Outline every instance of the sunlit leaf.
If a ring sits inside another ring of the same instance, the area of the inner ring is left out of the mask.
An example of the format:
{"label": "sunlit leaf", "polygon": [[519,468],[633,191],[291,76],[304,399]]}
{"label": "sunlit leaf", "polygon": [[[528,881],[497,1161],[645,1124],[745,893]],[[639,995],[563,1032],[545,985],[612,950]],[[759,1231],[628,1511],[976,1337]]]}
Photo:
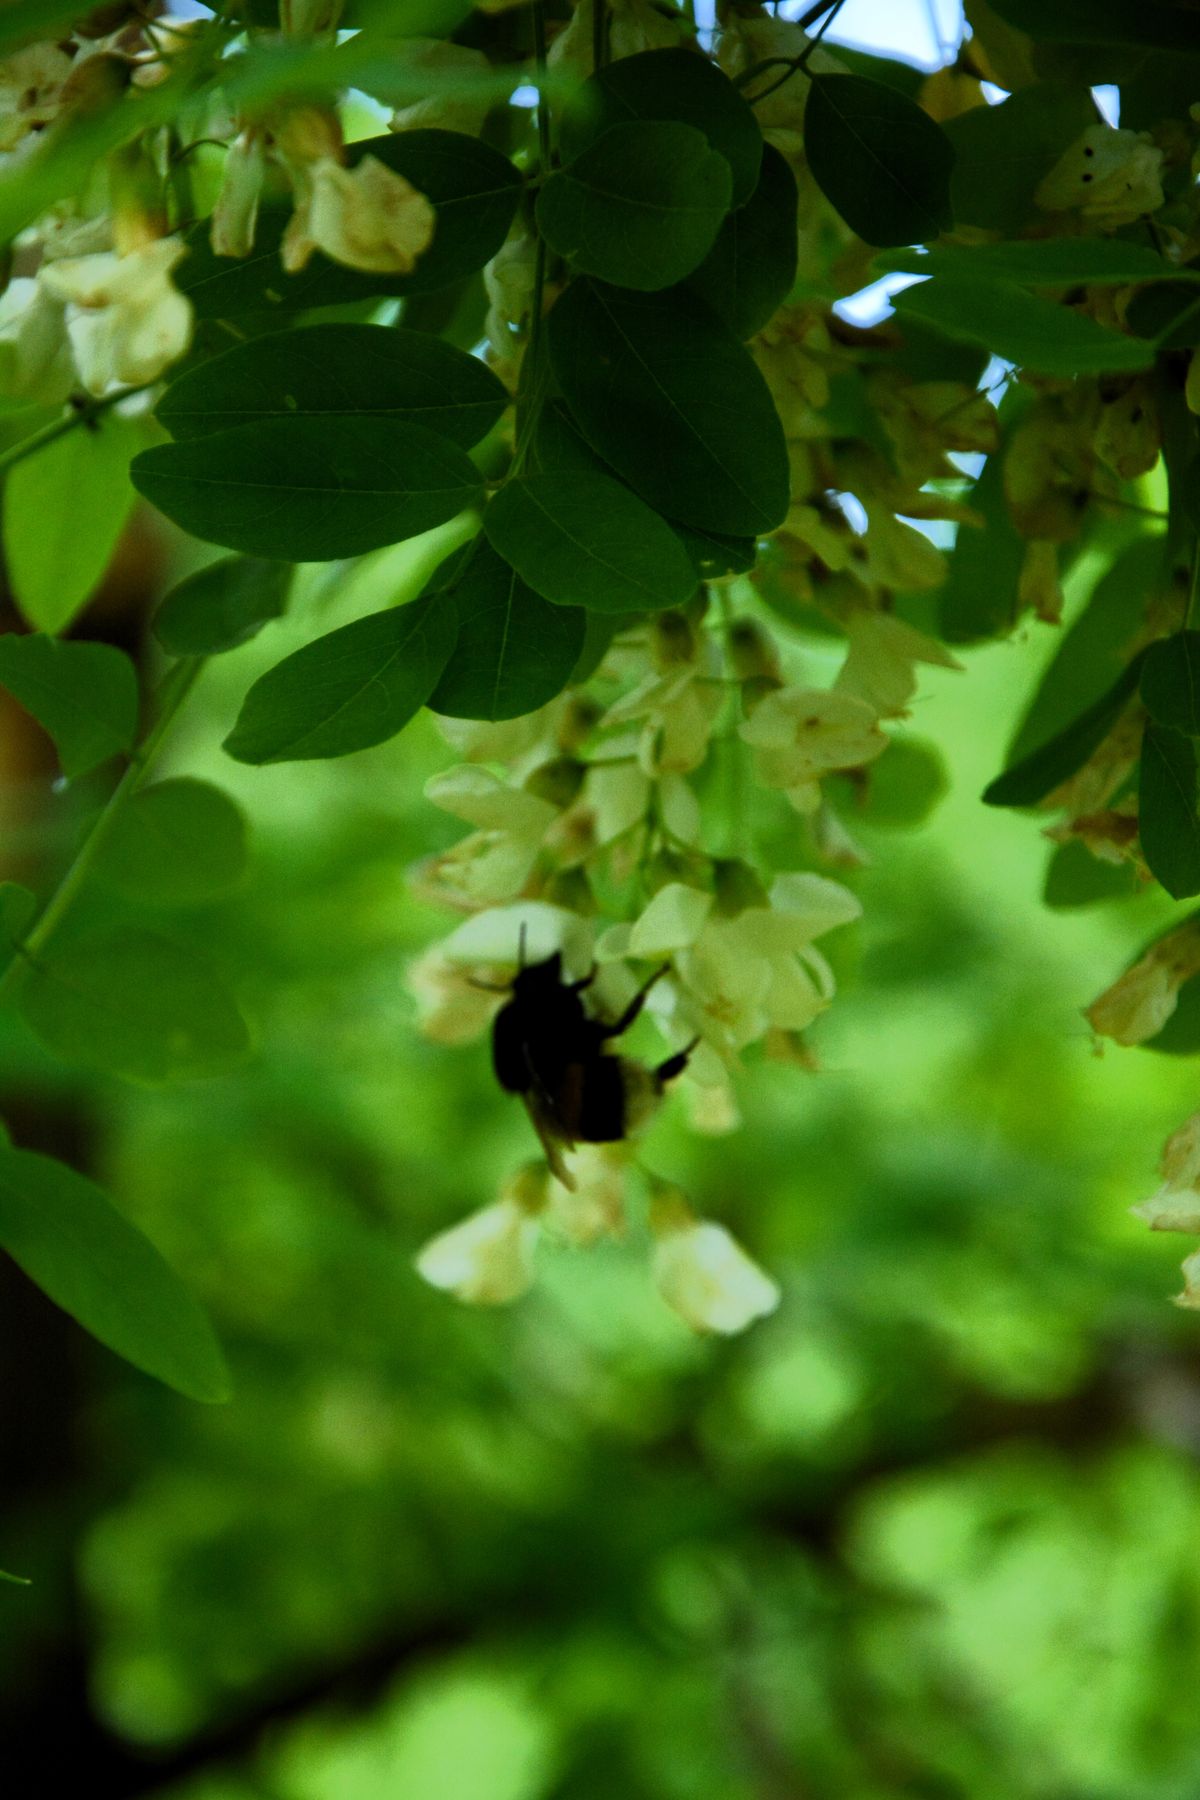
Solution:
{"label": "sunlit leaf", "polygon": [[0,1147],[0,1245],[50,1298],[103,1344],[136,1366],[196,1401],[221,1402],[230,1397],[229,1375],[221,1349],[200,1306],[148,1238],[118,1212],[100,1187],[51,1157],[5,1146]]}
{"label": "sunlit leaf", "polygon": [[88,642],[61,642],[42,634],[0,634],[0,683],[39,723],[55,743],[62,769],[71,778],[131,749],[138,727],[139,701],[137,675],[128,655],[108,645]]}

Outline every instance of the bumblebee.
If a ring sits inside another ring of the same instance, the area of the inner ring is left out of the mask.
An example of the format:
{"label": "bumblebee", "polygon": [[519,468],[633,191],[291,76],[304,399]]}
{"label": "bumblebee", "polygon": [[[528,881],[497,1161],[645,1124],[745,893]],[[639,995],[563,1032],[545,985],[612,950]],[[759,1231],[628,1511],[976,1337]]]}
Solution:
{"label": "bumblebee", "polygon": [[493,1066],[501,1088],[522,1097],[553,1173],[567,1188],[574,1185],[560,1153],[578,1144],[622,1141],[645,1117],[665,1088],[686,1066],[696,1041],[651,1069],[628,1057],[610,1054],[609,1046],[635,1023],[654,984],[667,970],[661,968],[642,986],[618,1018],[610,1023],[590,1016],[581,997],[595,980],[596,970],[575,982],[564,979],[561,952],[526,968],[522,945],[521,962],[507,1001],[494,1019],[492,1041]]}

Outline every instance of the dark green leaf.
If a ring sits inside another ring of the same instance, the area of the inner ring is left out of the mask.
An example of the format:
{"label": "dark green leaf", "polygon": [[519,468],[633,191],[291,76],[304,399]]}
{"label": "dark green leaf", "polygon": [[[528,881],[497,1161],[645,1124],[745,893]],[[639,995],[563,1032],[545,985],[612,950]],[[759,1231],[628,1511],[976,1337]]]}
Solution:
{"label": "dark green leaf", "polygon": [[32,892],[20,884],[8,881],[0,883],[0,971],[7,968],[25,937],[38,909],[36,897]]}
{"label": "dark green leaf", "polygon": [[532,475],[509,480],[494,497],[484,514],[484,529],[494,548],[536,592],[554,603],[610,613],[655,611],[685,603],[698,586],[690,559],[669,525],[618,482],[598,472]]}
{"label": "dark green leaf", "polygon": [[187,777],[163,780],[143,788],[124,803],[92,864],[95,875],[107,886],[131,898],[166,905],[192,905],[229,889],[242,877],[246,863],[246,821],[239,807],[221,789],[207,782]]}
{"label": "dark green leaf", "polygon": [[[926,249],[897,250],[876,257],[874,265],[882,274],[901,270],[929,276],[950,275],[970,280],[1003,281],[1027,287],[1072,287],[1080,284],[1113,285],[1163,281],[1175,273],[1156,251],[1147,246],[1104,237],[1077,237],[966,245],[945,244]],[[1200,285],[1188,282],[1192,300],[1200,303]]]}
{"label": "dark green leaf", "polygon": [[495,720],[512,718],[535,710],[555,697],[569,681],[583,648],[587,616],[581,608],[550,604],[533,591],[486,541],[479,541],[458,577],[440,591],[452,594],[458,615],[458,638],[452,654],[427,704],[433,711],[455,717]]}
{"label": "dark green leaf", "polygon": [[1086,763],[1112,728],[1137,685],[1143,657],[1135,656],[1112,686],[1068,726],[997,777],[985,789],[982,798],[986,804],[1004,806],[1034,806]]}
{"label": "dark green leaf", "polygon": [[537,221],[544,238],[574,269],[624,287],[650,291],[671,286],[695,270],[711,249],[730,204],[731,180],[728,162],[711,149],[702,131],[675,122],[635,120],[611,127],[564,169],[550,174],[537,199]]}
{"label": "dark green leaf", "polygon": [[757,544],[756,539],[724,536],[685,526],[674,526],[676,533],[683,546],[700,581],[712,580],[729,573],[746,574],[754,567],[757,556]]}
{"label": "dark green leaf", "polygon": [[1148,647],[1140,678],[1140,697],[1153,719],[1190,737],[1200,737],[1200,631],[1183,630]]}
{"label": "dark green leaf", "polygon": [[1150,367],[1154,359],[1154,348],[1145,341],[1106,329],[1090,317],[1009,283],[967,280],[940,276],[908,288],[895,296],[895,306],[902,319],[914,316],[956,338],[983,346],[1012,363],[1041,373],[1066,376]]}
{"label": "dark green leaf", "polygon": [[1002,232],[1019,232],[1036,213],[1034,192],[1056,162],[1097,117],[1088,87],[1045,81],[1020,90],[998,105],[972,108],[947,123],[946,133],[956,153],[951,188],[954,216],[959,225],[974,225]]}
{"label": "dark green leaf", "polygon": [[294,569],[285,562],[228,556],[208,565],[172,588],[161,604],[152,622],[155,635],[165,651],[176,656],[206,656],[234,649],[253,638],[263,626],[284,613]]}
{"label": "dark green leaf", "polygon": [[1200,1055],[1200,976],[1194,976],[1180,987],[1176,1008],[1164,1026],[1154,1037],[1144,1041],[1140,1048],[1173,1055]]}
{"label": "dark green leaf", "polygon": [[136,458],[131,471],[137,491],[194,536],[254,555],[290,561],[320,561],[353,556],[418,534],[444,522],[478,501],[483,487],[478,473],[461,447],[419,426],[372,418],[299,417],[275,417],[186,442],[157,446]]}
{"label": "dark green leaf", "polygon": [[1200,344],[1200,288],[1193,279],[1154,283],[1133,295],[1126,308],[1125,321],[1130,330],[1140,337],[1155,339],[1159,350],[1190,348]]}
{"label": "dark green leaf", "polygon": [[572,97],[562,115],[559,146],[566,162],[577,157],[611,127],[632,120],[674,121],[689,125],[705,134],[712,149],[723,156],[732,173],[732,205],[741,206],[752,194],[758,179],[763,140],[751,108],[725,75],[703,56],[683,49],[658,49],[620,58],[585,82]]}
{"label": "dark green leaf", "polygon": [[620,615],[607,615],[592,611],[584,613],[585,625],[585,635],[580,654],[568,680],[567,686],[579,685],[590,679],[601,663],[620,624]]}
{"label": "dark green leaf", "polygon": [[1195,743],[1179,731],[1150,720],[1143,735],[1139,783],[1139,835],[1143,856],[1152,873],[1173,898],[1180,899],[1200,893],[1200,820],[1197,816],[1197,760]]}
{"label": "dark green leaf", "polygon": [[171,384],[156,408],[156,416],[176,440],[192,439],[226,428],[270,419],[311,415],[357,419],[368,415],[422,426],[466,448],[478,442],[502,414],[509,400],[502,383],[481,361],[426,333],[376,325],[332,324],[298,328],[253,339],[187,371]]}
{"label": "dark green leaf", "polygon": [[150,1241],[115,1209],[101,1188],[52,1158],[4,1146],[0,1151],[0,1244],[40,1289],[102,1343],[134,1365],[191,1398],[209,1403],[227,1400],[231,1388],[224,1357],[203,1310]]}
{"label": "dark green leaf", "polygon": [[553,368],[575,420],[596,451],[655,509],[687,525],[731,536],[755,536],[781,525],[789,504],[790,476],[785,438],[767,386],[749,353],[698,299],[684,292],[638,297],[585,280],[576,280],[559,299],[549,316],[548,333]]}
{"label": "dark green leaf", "polygon": [[828,199],[854,231],[869,243],[887,246],[931,239],[952,223],[950,177],[955,155],[944,132],[917,104],[893,88],[860,75],[813,77],[804,110],[804,147],[811,174]]}
{"label": "dark green leaf", "polygon": [[1006,500],[1003,477],[1003,457],[1013,423],[1029,404],[1027,393],[1019,391],[1001,408],[1002,432],[1000,447],[988,457],[966,500],[983,525],[960,524],[948,564],[947,577],[936,596],[939,635],[949,644],[969,643],[1008,633],[1015,625],[1020,612],[1019,581],[1026,550],[1025,540],[1016,532]]}
{"label": "dark green leaf", "polygon": [[748,338],[763,327],[786,298],[795,280],[798,254],[797,197],[796,181],[784,157],[770,144],[764,145],[759,184],[744,206],[728,215],[708,256],[688,279],[688,287],[699,295],[738,338]]}
{"label": "dark green leaf", "polygon": [[1153,0],[1069,0],[990,0],[992,7],[1003,20],[1037,40],[1061,43],[1125,45],[1133,49],[1196,50],[1198,29],[1194,8]]}
{"label": "dark green leaf", "polygon": [[[840,43],[828,43],[826,54],[832,57],[850,73],[873,79],[897,90],[915,101],[928,77],[928,71],[916,64],[896,58],[887,57]],[[761,82],[764,86],[783,72],[779,69],[764,72]]]}
{"label": "dark green leaf", "polygon": [[27,1022],[48,1047],[64,1059],[136,1080],[152,1082],[210,1076],[238,1061],[249,1046],[246,1027],[234,999],[211,966],[198,953],[152,933],[136,929],[96,930],[38,959],[20,988],[19,1003]]}
{"label": "dark green leaf", "polygon": [[224,748],[238,760],[254,764],[338,756],[378,744],[397,734],[430,696],[453,650],[457,626],[454,605],[445,596],[433,593],[404,606],[373,614],[318,638],[268,671],[252,686]]}
{"label": "dark green leaf", "polygon": [[1047,867],[1043,893],[1044,903],[1053,910],[1066,910],[1131,896],[1138,891],[1137,875],[1130,862],[1111,863],[1094,856],[1081,841],[1073,839],[1056,847]]}
{"label": "dark green leaf", "polygon": [[511,224],[521,192],[521,179],[511,162],[488,145],[464,134],[437,130],[416,130],[359,141],[347,149],[352,165],[369,153],[403,176],[432,202],[438,216],[433,239],[412,272],[406,275],[367,274],[337,265],[316,253],[298,274],[284,272],[278,249],[291,210],[271,209],[260,221],[253,252],[245,259],[220,258],[212,254],[206,221],[186,235],[190,253],[176,274],[177,285],[191,300],[199,318],[233,318],[246,313],[300,310],[384,294],[419,294],[445,287],[480,268],[499,250]]}
{"label": "dark green leaf", "polygon": [[131,748],[137,731],[139,706],[137,676],[128,656],[113,647],[98,643],[64,642],[39,634],[0,634],[0,682],[54,740],[64,774],[72,778]]}

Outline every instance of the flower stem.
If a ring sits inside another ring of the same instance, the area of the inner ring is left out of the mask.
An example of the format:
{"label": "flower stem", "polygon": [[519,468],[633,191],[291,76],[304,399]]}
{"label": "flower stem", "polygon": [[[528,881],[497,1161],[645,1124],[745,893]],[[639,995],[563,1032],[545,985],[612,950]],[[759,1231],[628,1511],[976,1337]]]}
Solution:
{"label": "flower stem", "polygon": [[121,401],[133,395],[144,392],[156,383],[151,382],[128,388],[96,400],[77,403],[71,414],[48,424],[0,454],[0,475],[80,425],[88,425]]}
{"label": "flower stem", "polygon": [[153,721],[132,754],[127,767],[102,810],[98,814],[61,881],[19,947],[19,954],[0,980],[0,998],[9,996],[30,964],[34,963],[57,931],[85,883],[94,861],[114,828],[124,806],[142,784],[165,737],[204,666],[203,657],[184,658],[171,669],[158,690]]}

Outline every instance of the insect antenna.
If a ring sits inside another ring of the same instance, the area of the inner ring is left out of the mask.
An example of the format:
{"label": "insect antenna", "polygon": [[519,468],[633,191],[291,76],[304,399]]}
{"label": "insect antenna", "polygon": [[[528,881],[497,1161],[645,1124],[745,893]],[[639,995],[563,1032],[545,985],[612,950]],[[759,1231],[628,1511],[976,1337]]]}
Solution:
{"label": "insect antenna", "polygon": [[520,925],[519,930],[518,959],[518,973],[523,972],[525,965],[527,923],[523,920]]}

